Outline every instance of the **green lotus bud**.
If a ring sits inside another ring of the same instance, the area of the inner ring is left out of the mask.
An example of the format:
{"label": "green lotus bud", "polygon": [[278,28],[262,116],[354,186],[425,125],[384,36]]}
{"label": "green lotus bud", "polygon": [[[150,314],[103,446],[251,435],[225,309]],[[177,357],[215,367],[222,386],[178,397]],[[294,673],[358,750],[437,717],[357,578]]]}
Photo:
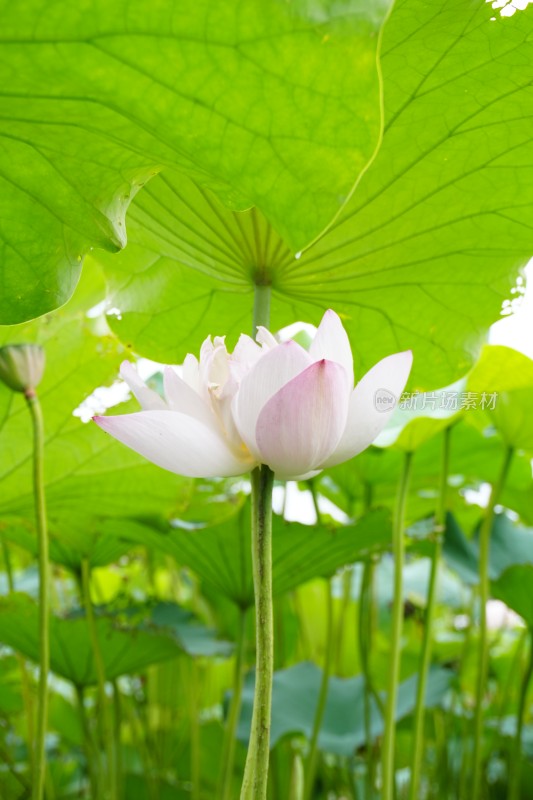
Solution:
{"label": "green lotus bud", "polygon": [[14,391],[27,393],[36,388],[40,382],[42,377],[45,363],[45,355],[42,346],[31,344],[11,344],[0,348],[0,380]]}

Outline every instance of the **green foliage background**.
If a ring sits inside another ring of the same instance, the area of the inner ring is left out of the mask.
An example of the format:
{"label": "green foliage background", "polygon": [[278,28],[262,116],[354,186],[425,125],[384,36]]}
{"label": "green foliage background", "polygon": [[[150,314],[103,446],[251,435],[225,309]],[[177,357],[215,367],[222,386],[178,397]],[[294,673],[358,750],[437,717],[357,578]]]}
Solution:
{"label": "green foliage background", "polygon": [[[54,571],[51,704],[47,798],[94,797],[98,769],[105,771],[89,633],[80,590],[82,561],[87,561],[115,724],[119,798],[146,800],[218,798],[224,727],[238,642],[244,634],[244,672],[253,665],[252,588],[247,481],[191,481],[160,471],[73,414],[98,389],[114,384],[121,359],[138,356],[178,364],[210,334],[227,334],[230,345],[251,328],[254,287],[271,285],[273,331],[298,320],[316,324],[328,306],[339,312],[352,341],[357,379],[381,357],[409,347],[415,354],[410,390],[433,391],[458,381],[458,392],[499,393],[496,409],[398,415],[379,446],[319,476],[314,486],[323,514],[315,526],[275,518],[276,669],[271,794],[286,800],[294,753],[306,755],[327,641],[327,593],[334,594],[333,677],[318,745],[321,755],[314,797],[363,797],[372,800],[367,776],[383,735],[379,699],[386,687],[390,633],[391,519],[404,452],[415,452],[408,515],[401,706],[398,710],[398,771],[409,768],[414,700],[434,533],[443,431],[452,428],[446,526],[426,715],[423,797],[467,797],[476,680],[478,529],[483,513],[472,491],[496,480],[506,445],[516,451],[492,531],[491,591],[524,621],[490,632],[491,666],[484,715],[485,796],[505,797],[521,678],[525,671],[533,616],[529,588],[533,563],[533,414],[533,363],[515,350],[482,344],[533,251],[532,218],[533,13],[530,8],[506,18],[485,2],[401,0],[189,2],[27,0],[21,7],[0,0],[0,344],[35,340],[46,349],[47,366],[40,392],[46,427],[45,478]],[[36,649],[36,545],[31,478],[31,432],[23,399],[0,385],[0,533],[4,556],[0,604],[0,796],[13,800],[28,796]],[[372,645],[366,674],[361,633],[362,575],[374,573]],[[249,724],[253,674],[247,674],[239,726],[233,791],[237,794]],[[532,797],[532,716],[529,700],[521,742],[522,798]],[[107,413],[124,413],[137,405],[128,399]],[[371,703],[371,720],[365,730],[365,703]]]}

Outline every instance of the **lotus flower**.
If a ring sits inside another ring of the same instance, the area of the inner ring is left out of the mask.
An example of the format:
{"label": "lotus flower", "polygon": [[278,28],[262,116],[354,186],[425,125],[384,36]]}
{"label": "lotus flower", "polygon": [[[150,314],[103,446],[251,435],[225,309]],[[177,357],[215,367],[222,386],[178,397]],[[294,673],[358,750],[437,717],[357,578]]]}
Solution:
{"label": "lotus flower", "polygon": [[[182,378],[169,366],[164,371],[164,399],[144,384],[132,364],[126,361],[121,365],[121,375],[141,405],[142,411],[122,416],[94,417],[95,423],[121,442],[163,468],[190,477],[228,477],[243,474],[260,464],[267,464],[279,479],[303,478],[352,458],[370,445],[386,424],[406,383],[412,363],[410,350],[386,357],[373,367],[354,387],[353,359],[348,337],[336,313],[330,310],[325,313],[308,352],[293,340],[280,343],[264,328],[258,328],[257,341],[242,334],[232,354],[228,352],[223,337],[207,338],[201,348],[199,361],[192,355],[186,355]],[[375,400],[382,392],[388,400],[385,411]]]}

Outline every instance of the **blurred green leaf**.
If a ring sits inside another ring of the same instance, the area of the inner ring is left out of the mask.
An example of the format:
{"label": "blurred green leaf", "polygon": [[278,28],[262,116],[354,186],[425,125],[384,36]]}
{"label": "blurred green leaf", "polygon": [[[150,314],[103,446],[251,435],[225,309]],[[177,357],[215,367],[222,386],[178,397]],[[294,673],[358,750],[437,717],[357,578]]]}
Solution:
{"label": "blurred green leaf", "polygon": [[[194,530],[160,530],[127,520],[105,522],[105,530],[131,542],[140,543],[173,556],[178,563],[190,567],[204,581],[239,606],[250,607],[254,601],[250,537],[250,507],[248,502],[239,513],[218,525]],[[354,524],[333,529],[286,522],[275,514],[273,520],[273,590],[275,595],[280,595],[318,576],[329,577],[339,568],[387,548],[391,540],[391,527],[390,514],[383,509],[371,513]]]}
{"label": "blurred green leaf", "polygon": [[472,369],[467,378],[467,386],[470,391],[480,393],[504,392],[533,387],[533,360],[515,349],[500,345],[485,345],[477,362]]}
{"label": "blurred green leaf", "polygon": [[[96,620],[97,630],[107,679],[111,680],[125,674],[133,674],[143,670],[150,665],[175,657],[188,647],[194,650],[198,645],[198,629],[195,622],[189,640],[185,631],[188,622],[183,621],[179,627],[179,633],[170,626],[145,625],[141,628],[126,625],[114,616],[98,616]],[[96,675],[93,650],[85,617],[77,615],[63,618],[52,616],[50,627],[51,668],[53,672],[78,686],[88,686],[96,683]],[[30,598],[21,594],[14,594],[0,600],[0,641],[21,653],[27,658],[37,662],[39,650],[38,607]]]}
{"label": "blurred green leaf", "polygon": [[533,579],[533,563],[521,563],[506,568],[492,585],[493,594],[523,618],[527,626],[533,628],[533,592],[531,591]]}
{"label": "blurred green leaf", "polygon": [[[518,525],[505,514],[495,514],[490,540],[489,576],[493,582],[499,580],[503,572],[515,565],[533,565],[533,528],[526,528]],[[448,514],[447,519],[443,552],[448,564],[467,584],[477,584],[479,580],[479,555],[477,538],[467,539],[452,514]]]}
{"label": "blurred green leaf", "polygon": [[533,360],[511,348],[500,346],[485,346],[480,359],[468,377],[468,384],[475,392],[496,393],[495,402],[488,407],[487,416],[507,444],[515,449],[533,452],[533,416],[531,412],[533,405]]}
{"label": "blurred green leaf", "polygon": [[83,729],[78,710],[74,704],[68,700],[63,695],[56,692],[51,692],[49,698],[49,725],[51,729],[58,733],[61,738],[62,742],[73,744],[79,748],[83,747]]}
{"label": "blurred green leaf", "polygon": [[[299,733],[310,740],[321,681],[321,671],[315,664],[304,662],[274,674],[271,740],[271,748],[285,735]],[[364,679],[360,675],[353,678],[345,679],[330,677],[325,713],[318,741],[319,748],[324,752],[346,757],[365,744],[366,738],[364,722]],[[438,667],[432,667],[429,673],[425,707],[432,708],[440,704],[454,676],[451,671]],[[254,677],[252,672],[246,679],[243,694],[243,705],[237,735],[241,742],[247,742],[251,721],[253,702]],[[415,704],[417,676],[412,676],[400,684],[396,720],[401,720],[412,712]],[[371,704],[371,731],[374,738],[382,735],[384,728],[382,718],[373,700]]]}
{"label": "blurred green leaf", "polygon": [[23,703],[20,680],[20,665],[16,657],[11,655],[0,658],[0,717],[5,718],[15,714],[19,714],[23,708]]}
{"label": "blurred green leaf", "polygon": [[533,416],[532,412],[533,404],[533,384],[528,388],[499,394],[495,408],[490,413],[490,418],[507,445],[516,450],[533,453]]}
{"label": "blurred green leaf", "polygon": [[160,629],[167,632],[173,636],[186,653],[192,656],[218,657],[228,657],[233,652],[233,644],[217,639],[216,632],[202,624],[200,624],[191,612],[174,603],[166,602],[160,602],[151,610],[149,615],[143,622],[143,626],[148,630]]}

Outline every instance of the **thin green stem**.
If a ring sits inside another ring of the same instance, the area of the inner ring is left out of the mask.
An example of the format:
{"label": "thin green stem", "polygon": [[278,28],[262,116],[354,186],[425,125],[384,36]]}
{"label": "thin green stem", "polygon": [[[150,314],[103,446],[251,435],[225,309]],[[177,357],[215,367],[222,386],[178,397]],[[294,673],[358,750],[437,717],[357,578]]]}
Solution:
{"label": "thin green stem", "polygon": [[95,748],[85,707],[84,691],[81,686],[75,685],[78,707],[78,711],[83,737],[83,746],[84,748],[88,775],[91,792],[91,797],[95,798],[99,796],[98,776],[96,774],[96,765],[97,759],[95,756]]}
{"label": "thin green stem", "polygon": [[472,589],[468,612],[468,622],[464,634],[463,643],[459,660],[459,668],[457,678],[457,684],[456,697],[462,717],[461,732],[458,737],[458,747],[461,766],[458,778],[458,785],[457,794],[458,800],[471,800],[469,783],[470,775],[470,760],[472,752],[470,730],[471,725],[462,689],[466,676],[467,666],[472,645],[476,596]]}
{"label": "thin green stem", "polygon": [[[373,741],[371,724],[372,718],[372,697],[383,718],[385,709],[380,695],[374,686],[370,663],[376,620],[376,611],[374,585],[376,565],[376,558],[372,557],[364,564],[357,615],[357,625],[361,668],[364,678],[364,715],[366,754],[365,795],[366,800],[371,800],[374,795],[376,779],[376,761],[378,757],[377,744]],[[363,514],[368,513],[372,507],[373,495],[373,488],[371,483],[364,483],[363,508]]]}
{"label": "thin green stem", "polygon": [[[17,660],[19,667],[21,679],[21,691],[23,702],[27,731],[27,745],[31,771],[33,776],[33,745],[35,732],[34,729],[34,713],[30,678],[28,674],[24,657],[18,653]],[[2,546],[3,556],[8,584],[9,593],[13,594],[15,590],[14,576],[9,548],[5,540],[2,538]]]}
{"label": "thin green stem", "polygon": [[399,677],[400,673],[400,659],[401,639],[403,624],[403,573],[405,546],[404,537],[405,511],[410,479],[412,459],[412,453],[406,452],[398,492],[393,529],[394,581],[394,588],[392,612],[392,637],[390,655],[390,664],[387,699],[385,714],[385,725],[382,762],[383,780],[382,800],[393,800],[395,789],[395,767],[394,763],[395,749],[395,720]]}
{"label": "thin green stem", "polygon": [[522,678],[517,712],[516,731],[513,743],[510,762],[509,777],[508,800],[519,800],[520,796],[521,782],[522,752],[522,735],[525,719],[526,702],[530,683],[533,672],[533,628],[529,628],[529,633],[530,645],[527,666]]}
{"label": "thin green stem", "polygon": [[503,691],[501,694],[501,700],[499,705],[497,729],[500,738],[503,740],[507,738],[504,729],[504,722],[506,718],[510,699],[516,687],[516,673],[520,671],[520,667],[523,657],[523,651],[530,637],[530,632],[528,628],[524,628],[521,632],[515,650]]}
{"label": "thin green stem", "polygon": [[432,556],[421,654],[414,720],[414,741],[412,755],[410,792],[409,796],[410,800],[418,800],[424,743],[425,705],[425,700],[428,676],[431,659],[432,637],[432,631],[437,592],[439,567],[441,556],[446,517],[447,485],[448,481],[451,428],[446,428],[443,435],[442,459],[439,497],[435,517],[434,536],[435,534],[434,548]]}
{"label": "thin green stem", "polygon": [[474,736],[472,800],[481,800],[482,792],[483,706],[487,683],[489,656],[487,618],[486,609],[490,594],[489,574],[490,540],[494,516],[494,510],[506,481],[513,454],[512,448],[508,447],[505,452],[504,458],[499,476],[492,488],[485,516],[481,525],[479,536],[479,609],[480,621],[476,702],[474,713]]}
{"label": "thin green stem", "polygon": [[305,780],[303,764],[301,756],[297,753],[294,756],[292,764],[291,773],[289,792],[289,800],[304,800],[304,786]]}
{"label": "thin green stem", "polygon": [[[332,667],[334,644],[334,623],[332,582],[327,582],[326,587],[327,596],[326,601],[326,632],[324,657],[321,681],[311,737],[305,773],[305,799],[309,800],[312,796],[316,772],[318,756],[318,740],[326,706],[329,682]],[[322,520],[315,483],[311,479],[308,483],[311,494],[315,511],[317,524],[321,524]]]}
{"label": "thin green stem", "polygon": [[33,390],[28,390],[25,394],[33,425],[33,484],[38,544],[39,586],[39,677],[38,688],[37,721],[33,762],[34,768],[33,788],[32,800],[43,800],[46,770],[45,743],[48,713],[48,679],[50,656],[49,633],[49,623],[50,575],[47,524],[44,487],[44,429],[42,411],[37,395]]}
{"label": "thin green stem", "polygon": [[247,608],[240,608],[239,612],[233,681],[233,691],[225,730],[222,754],[218,796],[223,800],[231,800],[235,755],[236,733],[242,702],[242,697],[246,643],[246,626]]}
{"label": "thin green stem", "polygon": [[121,741],[122,719],[122,711],[120,690],[116,679],[112,681],[113,695],[113,736],[114,744],[113,751],[115,762],[114,774],[116,783],[115,786],[115,794],[117,798],[121,798],[122,788],[122,752]]}
{"label": "thin green stem", "polygon": [[256,626],[256,666],[254,703],[250,739],[240,800],[265,800],[267,792],[270,740],[271,707],[273,668],[273,614],[272,591],[272,494],[274,474],[267,466],[263,465],[252,471],[252,549]]}
{"label": "thin green stem", "polygon": [[372,645],[374,622],[374,585],[375,563],[371,558],[364,566],[360,592],[358,612],[358,628],[359,650],[361,668],[364,679],[364,719],[367,766],[365,778],[366,782],[366,788],[365,795],[368,800],[373,797],[375,784],[375,758],[372,731],[372,697],[383,716],[384,714],[384,707],[380,696],[373,684],[370,663],[370,654]]}
{"label": "thin green stem", "polygon": [[253,320],[253,337],[255,338],[258,326],[269,328],[270,322],[270,311],[271,289],[270,285],[257,285],[256,283],[254,297]]}
{"label": "thin green stem", "polygon": [[200,800],[201,769],[200,758],[201,753],[200,734],[200,723],[198,665],[195,659],[193,658],[190,665],[190,683],[189,688],[190,710],[190,736],[191,780],[192,787],[191,796],[192,800]]}
{"label": "thin green stem", "polygon": [[132,696],[124,696],[122,705],[132,737],[134,747],[139,753],[142,764],[142,774],[145,776],[147,787],[148,800],[159,800],[159,794],[156,765],[150,748],[147,743],[147,727],[143,720],[139,718],[139,707]]}
{"label": "thin green stem", "polygon": [[343,650],[343,644],[345,640],[344,632],[346,623],[347,616],[351,600],[351,596],[353,575],[353,569],[350,565],[345,570],[342,576],[342,593],[341,604],[338,616],[336,643],[334,643],[335,655],[334,660],[336,673],[339,674],[342,668]]}
{"label": "thin green stem", "polygon": [[106,693],[106,680],[105,669],[90,592],[90,566],[87,558],[82,558],[82,583],[83,601],[92,648],[96,672],[98,693],[99,717],[103,742],[106,754],[107,770],[107,780],[102,781],[106,789],[105,796],[115,800],[116,795],[115,761],[112,722],[110,718],[110,705]]}
{"label": "thin green stem", "polygon": [[333,596],[331,583],[327,582],[326,587],[327,596],[326,601],[326,628],[325,647],[321,681],[317,705],[315,713],[308,757],[305,772],[305,800],[312,800],[318,757],[318,740],[325,712],[333,657],[334,622],[333,617]]}

